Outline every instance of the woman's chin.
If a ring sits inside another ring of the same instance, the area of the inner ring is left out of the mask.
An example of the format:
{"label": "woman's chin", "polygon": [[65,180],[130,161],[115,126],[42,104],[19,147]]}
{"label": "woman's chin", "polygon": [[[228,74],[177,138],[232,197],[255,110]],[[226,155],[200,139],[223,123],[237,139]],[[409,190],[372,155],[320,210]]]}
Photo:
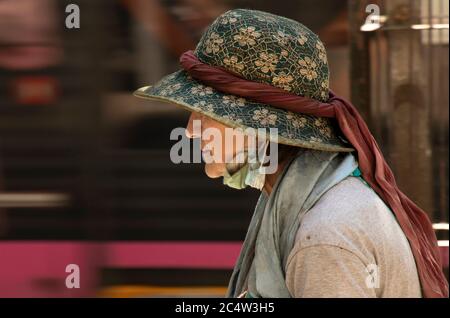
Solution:
{"label": "woman's chin", "polygon": [[215,164],[214,163],[210,164],[205,164],[205,168],[204,168],[206,175],[210,178],[218,178],[223,176],[223,169],[220,169],[219,164]]}

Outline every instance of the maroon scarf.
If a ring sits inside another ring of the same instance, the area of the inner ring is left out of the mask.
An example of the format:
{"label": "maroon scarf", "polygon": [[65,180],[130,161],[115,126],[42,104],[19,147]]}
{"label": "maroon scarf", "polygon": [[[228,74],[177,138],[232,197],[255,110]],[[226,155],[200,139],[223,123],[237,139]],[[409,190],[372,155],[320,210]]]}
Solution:
{"label": "maroon scarf", "polygon": [[241,96],[258,102],[272,105],[278,108],[298,113],[324,117],[331,117],[336,119],[342,132],[357,151],[359,167],[363,177],[393,211],[399,224],[409,241],[416,263],[424,297],[448,297],[448,283],[443,273],[440,263],[440,254],[435,234],[427,214],[421,209],[401,191],[396,184],[394,176],[375,140],[357,109],[349,102],[337,96],[331,90],[327,103],[289,93],[279,88],[266,84],[246,80],[222,68],[208,65],[200,62],[191,50],[181,54],[180,61],[183,68],[194,78],[219,91],[229,94]]}

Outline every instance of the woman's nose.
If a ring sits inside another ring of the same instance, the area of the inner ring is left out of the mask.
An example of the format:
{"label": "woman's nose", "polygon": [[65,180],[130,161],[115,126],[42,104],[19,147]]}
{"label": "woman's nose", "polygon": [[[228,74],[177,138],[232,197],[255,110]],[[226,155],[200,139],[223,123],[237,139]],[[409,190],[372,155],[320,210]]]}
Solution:
{"label": "woman's nose", "polygon": [[[194,113],[192,113],[189,118],[189,120],[187,126],[185,130],[185,133],[188,138],[197,138],[201,137],[200,134],[200,129],[194,129],[194,121],[200,121],[201,120],[199,115]],[[197,122],[196,123],[196,127],[200,127],[199,123]]]}

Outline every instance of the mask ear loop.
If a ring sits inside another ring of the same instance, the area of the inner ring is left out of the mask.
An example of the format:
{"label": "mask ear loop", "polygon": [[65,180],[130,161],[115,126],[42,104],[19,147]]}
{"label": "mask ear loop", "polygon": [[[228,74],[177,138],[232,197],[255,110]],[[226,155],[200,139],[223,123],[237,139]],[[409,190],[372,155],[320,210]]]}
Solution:
{"label": "mask ear loop", "polygon": [[[268,145],[269,144],[267,139],[266,139],[263,147],[264,151],[262,160],[258,162],[258,167],[256,168],[254,167],[249,169],[249,171],[245,180],[245,183],[250,186],[259,190],[263,188],[265,181],[265,169],[263,166],[264,161],[266,157],[266,153]],[[259,158],[259,149],[257,149],[257,158]]]}
{"label": "mask ear loop", "polygon": [[227,172],[230,174],[232,174],[237,171],[244,166],[247,162],[248,155],[246,151],[243,151],[232,157],[231,162],[227,162],[225,163]]}
{"label": "mask ear loop", "polygon": [[248,157],[248,153],[246,149],[244,149],[232,155],[225,158],[225,165],[226,169],[229,174],[232,174],[240,169],[247,164]]}
{"label": "mask ear loop", "polygon": [[259,166],[258,170],[260,174],[265,174],[265,170],[264,163],[267,156],[267,150],[270,142],[267,138],[264,143],[264,148],[263,157],[261,161],[261,165]]}

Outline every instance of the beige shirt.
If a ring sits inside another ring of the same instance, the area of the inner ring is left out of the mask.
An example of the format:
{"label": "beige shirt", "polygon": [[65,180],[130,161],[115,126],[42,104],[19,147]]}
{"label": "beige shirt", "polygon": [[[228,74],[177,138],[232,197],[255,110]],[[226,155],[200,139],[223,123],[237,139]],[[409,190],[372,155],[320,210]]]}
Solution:
{"label": "beige shirt", "polygon": [[420,283],[414,259],[408,242],[393,214],[375,192],[356,177],[349,176],[326,192],[305,216],[297,233],[296,242],[289,256],[286,271],[286,283],[292,297],[421,297]]}

